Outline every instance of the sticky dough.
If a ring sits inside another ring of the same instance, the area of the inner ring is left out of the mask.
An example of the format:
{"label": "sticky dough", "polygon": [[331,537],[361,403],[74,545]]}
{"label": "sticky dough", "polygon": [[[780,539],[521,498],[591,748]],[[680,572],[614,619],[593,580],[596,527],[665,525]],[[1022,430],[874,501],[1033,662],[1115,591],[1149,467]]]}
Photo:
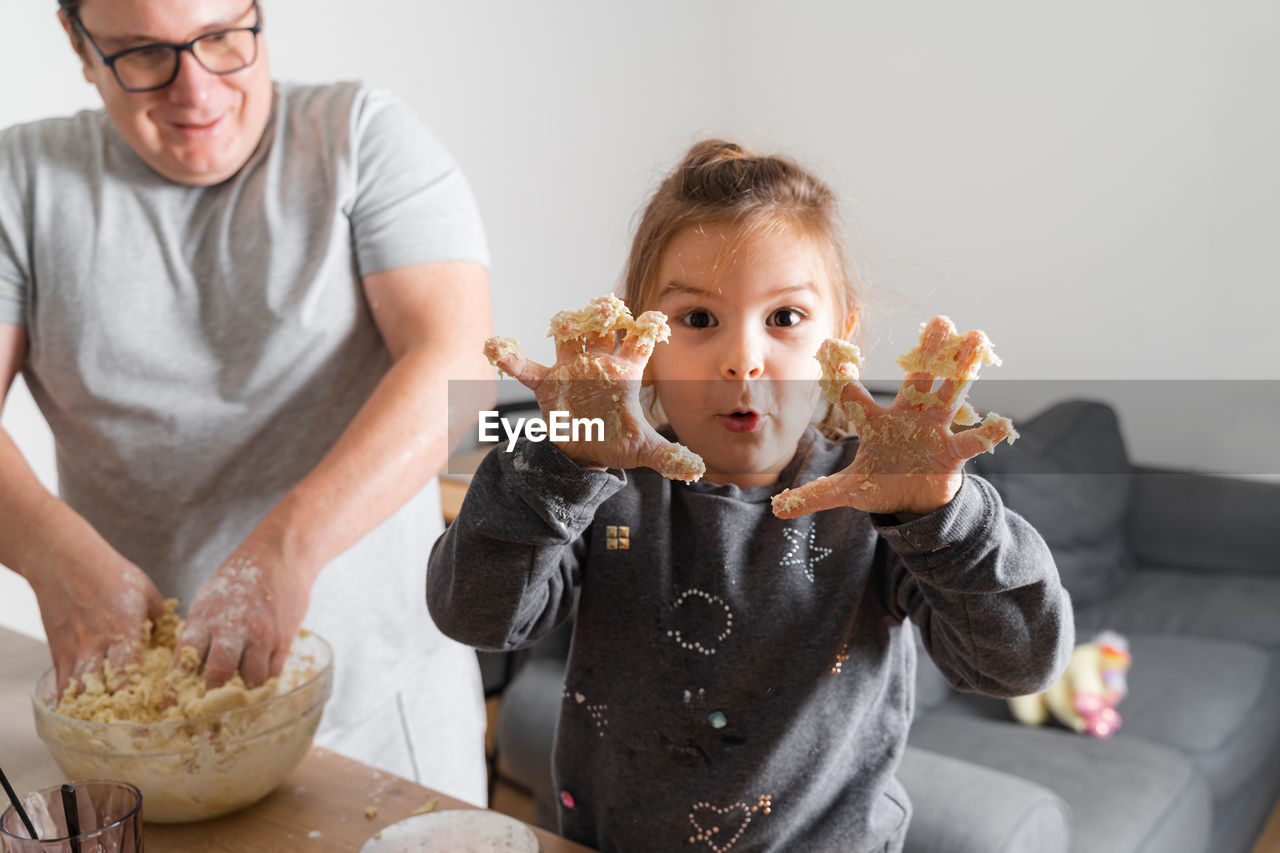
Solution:
{"label": "sticky dough", "polygon": [[237,672],[226,684],[212,690],[206,689],[196,652],[190,647],[183,648],[179,667],[170,667],[185,622],[174,613],[178,602],[170,598],[166,603],[166,613],[156,622],[146,621],[141,664],[131,664],[121,673],[104,658],[98,671],[84,675],[82,683],[72,682],[63,693],[56,709],[57,713],[75,719],[103,722],[151,722],[187,719],[247,706],[273,695],[277,686],[276,678],[250,690]]}
{"label": "sticky dough", "polygon": [[698,454],[681,444],[673,444],[666,452],[665,458],[659,472],[665,477],[691,483],[700,479],[705,473],[705,463]]}
{"label": "sticky dough", "polygon": [[484,353],[491,364],[496,367],[501,359],[511,356],[521,357],[522,353],[518,342],[513,338],[502,336],[496,336],[487,340],[484,347]]}
{"label": "sticky dough", "polygon": [[829,338],[824,341],[815,357],[822,367],[822,376],[820,386],[824,399],[833,405],[841,405],[843,388],[851,382],[859,378],[863,362],[859,349],[856,345],[840,339]]}
{"label": "sticky dough", "polygon": [[632,333],[636,339],[636,345],[650,351],[656,343],[668,341],[670,334],[670,329],[665,315],[657,311],[646,311],[637,318],[633,318],[626,304],[616,296],[606,295],[592,300],[586,308],[574,311],[561,311],[552,318],[548,335],[561,342],[620,331]]}
{"label": "sticky dough", "polygon": [[966,342],[966,337],[958,334],[952,320],[940,315],[934,321],[941,321],[943,334],[940,346],[925,353],[925,345],[931,321],[922,325],[920,343],[897,359],[896,363],[908,373],[921,372],[945,379],[962,380],[976,379],[981,367],[985,365],[999,366],[1002,362],[994,353],[993,344],[981,330],[974,332],[979,338],[976,355],[967,366],[960,364],[960,356]]}
{"label": "sticky dough", "polygon": [[206,692],[192,651],[172,674],[168,669],[183,623],[174,613],[175,601],[155,625],[147,624],[143,663],[117,674],[105,662],[99,672],[85,678],[84,688],[66,693],[53,715],[36,717],[39,734],[68,778],[105,778],[127,780],[142,789],[148,823],[178,823],[211,818],[248,805],[267,795],[306,754],[319,721],[328,686],[314,680],[323,668],[324,646],[304,631],[295,639],[280,677],[249,691],[237,675],[225,686]]}
{"label": "sticky dough", "polygon": [[[924,351],[931,322],[921,324],[920,344],[897,358],[896,363],[908,372],[922,372],[960,383],[955,393],[963,400],[983,365],[999,366],[1003,363],[995,354],[992,341],[978,329],[979,342],[971,362],[967,367],[959,364],[966,337],[957,333],[950,318],[938,317],[933,322],[941,321],[942,337],[941,346],[927,356]],[[825,399],[833,405],[842,405],[842,389],[852,381],[858,379],[863,363],[858,347],[844,340],[826,339],[815,356],[822,366],[821,390]],[[899,394],[906,401],[923,409],[947,406],[933,391],[922,391],[908,384],[900,389]],[[992,413],[983,420],[968,402],[962,402],[953,421],[962,428],[976,425],[989,426],[1001,419]],[[865,427],[865,418],[860,408],[845,402],[846,412],[856,426]]]}
{"label": "sticky dough", "polygon": [[[651,309],[634,318],[627,305],[615,295],[593,298],[584,309],[560,311],[552,318],[548,335],[561,343],[576,341],[584,344],[591,336],[626,334],[626,347],[639,354],[648,356],[657,343],[668,341],[670,330],[665,313]],[[548,373],[549,379],[566,387],[575,381],[590,379],[606,383],[620,379],[617,366],[586,349],[572,365],[563,365]],[[705,474],[705,464],[699,455],[682,445],[674,444],[665,450],[656,470],[665,477],[686,482],[695,482]],[[521,354],[518,341],[507,337],[492,337],[485,343],[485,354],[493,365],[508,356]],[[627,439],[634,438],[635,434],[628,435],[621,415],[615,411],[606,416],[606,434]],[[555,402],[555,408],[566,410],[570,409],[568,396],[561,395]],[[621,402],[615,393],[612,400]]]}
{"label": "sticky dough", "polygon": [[[906,474],[919,473],[929,470],[931,458],[938,451],[934,434],[919,424],[897,421],[883,421],[878,428],[873,428],[862,403],[843,400],[843,388],[858,379],[864,363],[858,347],[846,341],[830,338],[823,342],[815,356],[822,368],[820,387],[824,400],[841,408],[861,439],[876,446],[876,456],[866,461],[867,472],[905,466]],[[990,341],[980,330],[978,344],[968,365],[960,363],[967,337],[957,334],[953,323],[945,316],[921,326],[920,344],[898,358],[896,363],[908,372],[921,372],[958,382],[956,393],[964,397],[983,365],[1001,365]],[[955,424],[968,427],[981,423],[982,428],[1005,424],[1009,444],[1018,437],[1009,420],[991,412],[982,420],[969,403],[963,402],[955,416]],[[902,399],[923,409],[947,406],[934,392],[906,385],[899,392]],[[771,498],[774,513],[794,513],[804,509],[806,501],[798,489],[787,489]],[[931,323],[940,325],[941,339],[925,353]],[[988,452],[994,452],[996,443],[981,433],[974,433]],[[864,490],[877,488],[874,482],[865,479],[861,484]]]}

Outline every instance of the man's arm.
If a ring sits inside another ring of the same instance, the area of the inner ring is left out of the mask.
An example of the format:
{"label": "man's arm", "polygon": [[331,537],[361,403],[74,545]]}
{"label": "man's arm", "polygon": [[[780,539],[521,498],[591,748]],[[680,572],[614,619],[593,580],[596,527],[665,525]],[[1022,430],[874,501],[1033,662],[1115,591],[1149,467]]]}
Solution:
{"label": "man's arm", "polygon": [[[238,670],[251,686],[278,672],[307,609],[311,587],[322,567],[390,516],[444,466],[449,452],[449,417],[457,421],[456,437],[475,421],[476,411],[492,403],[494,373],[483,355],[483,342],[491,333],[488,275],[484,267],[467,261],[410,265],[365,276],[363,284],[373,315],[394,363],[329,452],[264,518],[201,591],[192,605],[182,643],[192,645],[205,663],[206,680],[219,685]],[[472,401],[449,400],[449,380],[478,380],[467,387],[487,389]]]}
{"label": "man's arm", "polygon": [[[415,265],[367,275],[363,281],[373,316],[395,362],[332,449],[263,521],[285,530],[288,556],[313,579],[323,566],[395,512],[445,466],[449,453],[449,416],[456,418],[455,437],[476,423],[476,411],[492,403],[494,371],[483,354],[484,341],[492,333],[487,271],[476,263],[453,262]],[[473,380],[472,387],[485,387],[485,397],[463,405],[449,399],[449,380]]]}
{"label": "man's arm", "polygon": [[[144,619],[157,618],[163,611],[163,601],[151,580],[115,550],[80,515],[43,487],[6,430],[0,431],[0,562],[24,577],[36,594],[58,677],[59,693],[71,679],[98,670],[105,655],[119,671],[139,656],[132,642],[140,638]],[[25,359],[28,341],[24,327],[0,323],[0,410]]]}

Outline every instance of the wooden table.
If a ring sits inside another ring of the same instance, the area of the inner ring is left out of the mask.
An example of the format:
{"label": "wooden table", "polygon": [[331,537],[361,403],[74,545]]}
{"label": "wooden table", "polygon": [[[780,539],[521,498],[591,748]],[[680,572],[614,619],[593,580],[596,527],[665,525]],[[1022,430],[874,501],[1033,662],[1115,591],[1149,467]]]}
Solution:
{"label": "wooden table", "polygon": [[447,476],[442,474],[438,479],[441,495],[442,511],[445,524],[451,523],[457,515],[466,493],[468,485],[468,479]]}
{"label": "wooden table", "polygon": [[455,518],[465,496],[472,474],[478,466],[485,455],[491,450],[493,446],[483,446],[456,452],[448,461],[446,469],[438,476],[444,521],[449,524]]}
{"label": "wooden table", "polygon": [[[143,832],[147,853],[266,853],[297,850],[319,853],[357,851],[374,832],[410,816],[413,811],[435,800],[437,809],[474,807],[404,779],[315,746],[294,771],[269,797],[233,815],[193,824],[165,826],[148,824]],[[51,662],[45,644],[0,627],[0,758],[0,764],[19,795],[66,781],[35,732],[29,691]],[[589,849],[534,827],[544,853],[589,853]],[[377,809],[376,816],[367,819],[364,812],[370,805]]]}

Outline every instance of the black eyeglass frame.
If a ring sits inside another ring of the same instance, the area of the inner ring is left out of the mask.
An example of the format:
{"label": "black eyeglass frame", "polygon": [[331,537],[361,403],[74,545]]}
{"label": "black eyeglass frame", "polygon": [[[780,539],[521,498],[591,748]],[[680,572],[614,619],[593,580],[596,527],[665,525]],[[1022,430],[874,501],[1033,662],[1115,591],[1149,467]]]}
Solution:
{"label": "black eyeglass frame", "polygon": [[[110,69],[121,88],[128,92],[137,93],[156,91],[171,85],[180,73],[182,52],[190,52],[203,69],[212,74],[222,76],[244,70],[255,63],[258,55],[258,38],[262,30],[261,15],[257,0],[250,7],[257,13],[257,20],[252,26],[225,29],[203,34],[184,44],[156,42],[129,48],[107,56],[93,39],[75,12],[70,15],[72,22],[98,55],[104,65]],[[254,57],[242,67],[226,71],[216,71],[208,68],[193,48],[199,41],[236,32],[251,32],[254,37]],[[175,60],[172,73],[163,84],[139,88],[126,86],[115,66],[118,60],[129,55],[154,50],[158,48],[172,49]]]}

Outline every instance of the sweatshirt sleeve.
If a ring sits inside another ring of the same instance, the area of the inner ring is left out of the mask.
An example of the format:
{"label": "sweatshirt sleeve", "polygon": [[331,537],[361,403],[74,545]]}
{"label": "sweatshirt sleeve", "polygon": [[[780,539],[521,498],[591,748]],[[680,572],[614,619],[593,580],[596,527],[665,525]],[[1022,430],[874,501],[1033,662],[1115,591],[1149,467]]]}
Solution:
{"label": "sweatshirt sleeve", "polygon": [[434,545],[427,572],[427,606],[440,631],[459,641],[483,649],[508,650],[527,645],[549,633],[572,612],[577,584],[587,559],[584,534],[601,504],[626,484],[624,472],[587,470],[574,463],[549,442],[535,443],[521,439],[510,453],[500,446],[486,456],[474,476],[458,515]]}
{"label": "sweatshirt sleeve", "polygon": [[1063,673],[1075,642],[1071,603],[1046,542],[1028,522],[1004,506],[996,489],[980,477],[968,475],[953,501],[928,516],[897,525],[892,516],[873,516],[873,521],[900,561],[891,571],[891,607],[917,625],[930,656],[955,688],[998,696],[1024,695],[1044,690]]}

